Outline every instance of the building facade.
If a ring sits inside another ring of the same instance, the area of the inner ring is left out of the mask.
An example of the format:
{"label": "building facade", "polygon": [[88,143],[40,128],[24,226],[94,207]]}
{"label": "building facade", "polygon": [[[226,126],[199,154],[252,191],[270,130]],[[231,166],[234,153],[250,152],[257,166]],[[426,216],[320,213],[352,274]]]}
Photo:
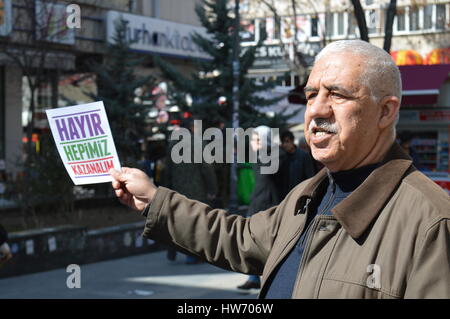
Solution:
{"label": "building facade", "polygon": [[[203,55],[192,43],[190,35],[193,31],[202,32],[195,11],[196,0],[110,0],[106,1],[90,0],[71,1],[67,0],[0,0],[0,163],[1,183],[8,178],[14,179],[20,170],[18,165],[23,157],[26,139],[26,128],[31,119],[30,104],[35,101],[33,145],[39,152],[39,130],[48,129],[45,113],[45,109],[69,105],[90,102],[89,93],[95,94],[97,90],[96,81],[88,66],[88,61],[103,61],[107,55],[107,44],[111,39],[114,29],[114,21],[120,17],[128,21],[127,37],[138,41],[130,48],[144,58],[144,63],[135,70],[138,75],[154,74],[156,77],[158,72],[153,63],[153,57],[157,55],[188,71],[192,64],[192,59]],[[36,90],[31,90],[30,81],[43,74]],[[76,17],[79,17],[80,27],[75,26]],[[68,7],[75,3],[78,8]]]}
{"label": "building facade", "polygon": [[[450,192],[449,163],[450,117],[450,1],[426,1],[398,0],[393,27],[393,35],[390,53],[402,72],[403,90],[403,98],[397,130],[400,135],[407,133],[411,136],[410,146],[415,155],[416,165]],[[291,1],[282,0],[276,1],[244,0],[243,5],[244,47],[254,45],[266,34],[266,38],[260,50],[260,59],[255,64],[253,75],[263,80],[268,77],[276,77],[281,87],[299,93],[312,65],[314,57],[327,43],[338,40],[360,38],[359,31],[351,2],[347,0],[313,1],[297,0],[294,8]],[[383,48],[385,36],[385,27],[389,1],[385,0],[360,0],[364,11],[370,42]],[[303,63],[294,60],[296,54],[303,56]]]}

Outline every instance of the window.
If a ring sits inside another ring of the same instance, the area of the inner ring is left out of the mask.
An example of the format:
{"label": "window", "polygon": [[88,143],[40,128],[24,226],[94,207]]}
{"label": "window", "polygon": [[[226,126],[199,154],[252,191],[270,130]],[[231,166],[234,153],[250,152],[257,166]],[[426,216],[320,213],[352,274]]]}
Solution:
{"label": "window", "polygon": [[441,30],[445,29],[446,13],[446,8],[445,4],[437,4],[436,7],[436,28],[437,30]]}
{"label": "window", "polygon": [[409,18],[410,23],[409,24],[409,30],[412,31],[416,31],[420,29],[419,24],[419,8],[417,7],[410,7]]}
{"label": "window", "polygon": [[[283,17],[281,23],[281,38],[286,41],[290,41],[293,39],[294,39],[295,32],[294,19],[293,17]],[[297,31],[300,32],[300,30]]]}
{"label": "window", "polygon": [[367,25],[369,34],[373,34],[378,32],[377,28],[379,19],[379,13],[377,10],[371,9],[373,10],[368,10],[366,13]]}
{"label": "window", "polygon": [[258,40],[263,40],[267,39],[266,22],[266,20],[265,19],[262,19],[258,20]]}
{"label": "window", "polygon": [[291,74],[286,74],[285,77],[284,82],[285,86],[290,87],[292,83]]}
{"label": "window", "polygon": [[311,37],[317,37],[318,35],[318,17],[316,16],[311,16]]}
{"label": "window", "polygon": [[160,16],[160,1],[158,0],[151,0],[151,5],[152,17],[159,18]]}
{"label": "window", "polygon": [[281,37],[281,19],[273,19],[275,20],[274,31],[274,39],[280,39]]}
{"label": "window", "polygon": [[242,2],[241,0],[240,7],[240,11],[244,13],[248,13],[250,9],[250,7],[249,0],[243,0]]}
{"label": "window", "polygon": [[348,15],[348,35],[356,35],[357,25],[356,17],[355,16],[353,12],[350,12]]}
{"label": "window", "polygon": [[345,34],[344,23],[344,12],[339,12],[341,13],[337,13],[337,35],[343,35]]}
{"label": "window", "polygon": [[428,5],[424,6],[424,28],[425,30],[430,29],[432,29],[433,25],[433,5]]}
{"label": "window", "polygon": [[265,22],[267,36],[267,40],[275,40],[280,39],[280,33],[281,29],[280,24],[281,23],[279,18],[277,19],[273,18],[275,17],[271,17],[266,19],[266,24]]}
{"label": "window", "polygon": [[402,8],[397,8],[397,13],[395,18],[397,22],[397,31],[405,31],[406,29],[406,8],[404,7]]}
{"label": "window", "polygon": [[325,24],[326,22],[326,36],[329,37],[333,36],[334,32],[334,14],[332,13],[326,13]]}

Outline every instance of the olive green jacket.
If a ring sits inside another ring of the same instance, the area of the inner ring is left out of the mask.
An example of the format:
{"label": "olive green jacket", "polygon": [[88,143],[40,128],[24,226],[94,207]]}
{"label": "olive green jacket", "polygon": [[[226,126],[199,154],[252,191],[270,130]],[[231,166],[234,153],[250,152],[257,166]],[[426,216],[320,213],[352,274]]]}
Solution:
{"label": "olive green jacket", "polygon": [[[394,143],[381,165],[350,195],[332,209],[333,216],[318,215],[313,219],[292,296],[294,298],[450,298],[450,200],[448,195],[436,184],[414,168],[410,158]],[[148,207],[144,236],[175,245],[200,257],[217,266],[239,272],[262,275],[262,286],[260,296],[264,297],[271,274],[296,243],[304,227],[309,203],[315,197],[318,186],[327,176],[325,169],[295,187],[279,205],[256,214],[249,218],[228,214],[223,210],[210,208],[206,205],[189,199],[166,188],[159,187],[152,203]]]}

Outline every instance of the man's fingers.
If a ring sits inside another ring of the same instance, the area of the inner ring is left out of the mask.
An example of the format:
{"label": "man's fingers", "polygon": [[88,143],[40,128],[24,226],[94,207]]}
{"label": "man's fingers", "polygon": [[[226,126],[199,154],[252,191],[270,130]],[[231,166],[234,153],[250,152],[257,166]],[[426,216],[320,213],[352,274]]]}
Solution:
{"label": "man's fingers", "polygon": [[117,197],[121,197],[125,194],[124,193],[123,189],[119,188],[120,189],[116,189],[115,192],[115,193]]}
{"label": "man's fingers", "polygon": [[121,171],[119,171],[113,168],[109,170],[109,174],[116,180],[120,182],[126,182],[129,177],[130,170],[131,169],[127,167],[123,167],[122,166]]}
{"label": "man's fingers", "polygon": [[112,182],[112,186],[114,190],[115,189],[116,190],[121,188],[121,186],[120,182],[119,182],[115,180]]}
{"label": "man's fingers", "polygon": [[123,177],[121,172],[115,169],[111,169],[110,168],[109,173],[116,181],[123,181],[121,180]]}

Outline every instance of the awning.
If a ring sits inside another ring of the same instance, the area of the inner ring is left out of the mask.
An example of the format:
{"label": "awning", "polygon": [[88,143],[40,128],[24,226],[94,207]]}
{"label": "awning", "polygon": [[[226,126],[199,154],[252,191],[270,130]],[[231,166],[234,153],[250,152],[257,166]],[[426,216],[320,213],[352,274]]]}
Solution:
{"label": "awning", "polygon": [[398,66],[411,65],[419,65],[423,64],[423,58],[420,53],[414,50],[401,50],[399,51],[392,51],[390,54],[393,59]]}
{"label": "awning", "polygon": [[450,64],[450,48],[439,48],[432,50],[426,57],[424,65],[425,64],[431,65],[438,64]]}
{"label": "awning", "polygon": [[431,105],[436,104],[439,93],[439,89],[444,81],[449,77],[450,71],[450,64],[441,64],[437,65],[425,65],[403,66],[399,66],[399,68],[401,73],[403,90],[402,105]]}

